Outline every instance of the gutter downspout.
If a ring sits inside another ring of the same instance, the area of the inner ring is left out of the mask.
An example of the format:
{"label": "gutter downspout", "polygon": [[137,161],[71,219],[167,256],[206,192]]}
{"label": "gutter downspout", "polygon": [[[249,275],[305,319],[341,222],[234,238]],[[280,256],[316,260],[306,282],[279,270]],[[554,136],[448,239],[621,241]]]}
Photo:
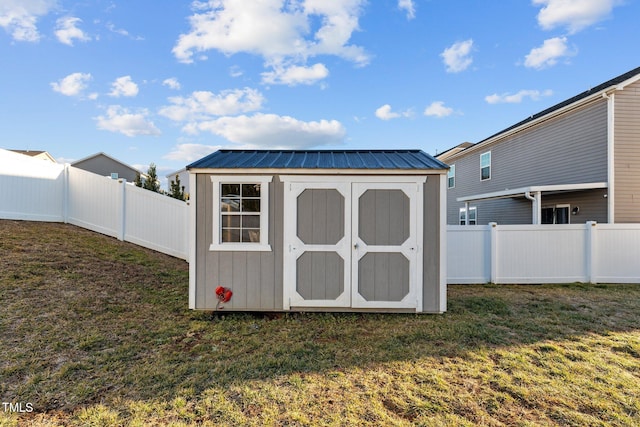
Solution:
{"label": "gutter downspout", "polygon": [[531,195],[531,191],[526,191],[524,194],[525,198],[532,201],[532,223],[537,225],[541,224],[541,191],[535,191],[533,196]]}

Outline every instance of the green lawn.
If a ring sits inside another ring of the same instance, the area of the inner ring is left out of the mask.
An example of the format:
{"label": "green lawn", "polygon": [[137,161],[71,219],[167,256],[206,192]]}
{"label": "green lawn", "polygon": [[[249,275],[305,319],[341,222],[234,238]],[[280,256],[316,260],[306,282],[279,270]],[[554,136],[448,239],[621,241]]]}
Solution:
{"label": "green lawn", "polygon": [[0,409],[0,426],[118,425],[318,425],[537,426],[542,425],[581,426],[640,425],[640,285],[595,285],[449,286],[446,315],[322,314],[226,314],[222,316],[187,310],[188,266],[182,261],[70,225],[0,220],[0,402],[32,406],[34,412],[18,413]]}

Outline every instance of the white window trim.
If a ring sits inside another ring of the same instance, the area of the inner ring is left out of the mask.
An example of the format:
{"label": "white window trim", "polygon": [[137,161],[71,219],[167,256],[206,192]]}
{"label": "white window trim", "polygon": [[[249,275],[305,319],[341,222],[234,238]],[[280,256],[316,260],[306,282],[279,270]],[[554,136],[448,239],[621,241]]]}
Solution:
{"label": "white window trim", "polygon": [[[488,151],[481,154],[480,155],[480,177],[481,181],[486,181],[491,180],[492,176],[492,158],[491,151]],[[489,166],[484,166],[489,168],[489,177],[483,179],[482,176],[482,168],[483,170],[482,161],[482,157],[487,154],[489,155]]]}
{"label": "white window trim", "polygon": [[[447,173],[447,188],[450,189],[455,188],[456,180],[455,168],[455,164],[449,166],[451,167]],[[449,183],[449,179],[452,178],[453,178],[453,185],[450,186]],[[452,173],[451,174],[451,175],[448,174]]]}
{"label": "white window trim", "polygon": [[[469,211],[468,213],[465,207],[461,207],[459,210],[459,217],[458,224],[461,225],[469,225],[470,219],[469,213],[473,211],[474,213],[475,211],[475,224],[471,224],[473,225],[477,225],[478,223],[477,212],[477,206],[471,206],[469,207]],[[463,223],[462,219],[464,213],[464,223]]]}
{"label": "white window trim", "polygon": [[[213,228],[212,243],[208,249],[212,251],[271,251],[272,249],[269,243],[269,184],[273,181],[273,176],[248,176],[244,175],[240,176],[231,175],[217,176],[213,175],[211,179],[213,186],[213,207],[212,214]],[[220,189],[222,184],[246,184],[248,183],[256,183],[261,184],[260,203],[261,208],[260,213],[260,243],[222,243],[220,233],[220,202]]]}

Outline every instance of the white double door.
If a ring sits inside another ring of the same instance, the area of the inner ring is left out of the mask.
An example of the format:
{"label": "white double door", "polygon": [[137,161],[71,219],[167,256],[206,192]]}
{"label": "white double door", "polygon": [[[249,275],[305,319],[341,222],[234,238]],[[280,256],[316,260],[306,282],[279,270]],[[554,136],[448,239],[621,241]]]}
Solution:
{"label": "white double door", "polygon": [[422,245],[423,177],[409,182],[386,176],[385,182],[365,181],[345,181],[325,182],[307,177],[284,177],[284,309],[295,307],[378,308],[414,308],[420,312],[422,305],[422,258],[420,254]]}

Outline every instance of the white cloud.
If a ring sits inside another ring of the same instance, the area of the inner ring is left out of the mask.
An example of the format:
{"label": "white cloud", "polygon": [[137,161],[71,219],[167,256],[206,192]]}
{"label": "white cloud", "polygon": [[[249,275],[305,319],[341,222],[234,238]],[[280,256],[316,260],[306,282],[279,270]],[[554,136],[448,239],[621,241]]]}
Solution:
{"label": "white cloud", "polygon": [[79,18],[75,17],[64,17],[58,19],[56,22],[56,26],[55,35],[61,43],[73,46],[74,39],[81,41],[89,41],[90,37],[85,34],[77,25],[83,21]]}
{"label": "white cloud", "polygon": [[274,71],[266,72],[262,73],[263,81],[264,83],[273,84],[285,84],[291,86],[295,86],[301,84],[305,84],[309,85],[326,78],[329,74],[329,71],[324,64],[318,63],[310,67],[300,66],[291,66],[287,68],[278,66],[274,67]]}
{"label": "white cloud", "polygon": [[187,121],[191,122],[210,119],[214,116],[223,116],[260,110],[265,99],[258,90],[247,88],[222,91],[218,94],[207,91],[195,91],[188,97],[174,97],[168,98],[172,105],[162,107],[159,111],[160,114],[174,121]]}
{"label": "white cloud", "polygon": [[445,106],[443,101],[434,101],[425,109],[424,114],[426,116],[442,118],[453,114],[453,109]]}
{"label": "white cloud", "polygon": [[179,90],[181,87],[181,85],[177,79],[178,78],[166,78],[162,83],[163,85],[168,87],[171,89],[175,90]]}
{"label": "white cloud", "polygon": [[540,69],[549,67],[555,65],[558,61],[559,58],[570,56],[574,54],[574,52],[570,51],[567,45],[567,37],[557,37],[545,40],[542,46],[531,50],[529,54],[525,56],[525,67]]}
{"label": "white cloud", "polygon": [[376,117],[377,117],[382,120],[388,120],[400,117],[400,114],[398,113],[391,112],[391,107],[389,104],[385,104],[377,109],[375,112]]}
{"label": "white cloud", "polygon": [[118,105],[110,105],[107,110],[106,115],[96,117],[97,125],[98,129],[114,132],[118,132],[130,137],[149,135],[161,135],[160,130],[156,127],[152,121],[148,120],[149,112],[144,109],[137,112],[131,112],[127,109]]}
{"label": "white cloud", "polygon": [[[193,62],[194,54],[214,49],[229,55],[242,52],[262,56],[268,68],[282,66],[284,64],[305,66],[308,58],[319,55],[332,55],[341,57],[360,65],[366,65],[369,61],[369,56],[362,47],[348,43],[352,34],[358,30],[359,17],[365,0],[308,0],[303,3],[281,0],[267,0],[249,3],[242,0],[212,0],[207,2],[197,1],[192,4],[195,13],[189,18],[191,28],[189,32],[180,35],[173,49],[173,53],[179,61],[188,63]],[[284,79],[283,84],[290,84]]]}
{"label": "white cloud", "polygon": [[0,3],[0,27],[3,27],[11,36],[14,40],[19,41],[35,42],[39,41],[40,37],[36,24],[39,18],[46,15],[55,8],[57,4],[57,0],[2,0]]}
{"label": "white cloud", "polygon": [[346,132],[342,124],[335,120],[325,120],[306,122],[287,116],[258,113],[252,116],[243,115],[232,117],[223,117],[213,120],[186,126],[184,130],[189,133],[196,134],[200,132],[208,132],[221,136],[234,143],[241,144],[247,148],[272,148],[276,149],[289,148],[307,148],[326,145],[335,145],[343,142]]}
{"label": "white cloud", "polygon": [[376,117],[382,120],[389,120],[402,117],[411,117],[413,114],[410,109],[403,112],[393,112],[392,107],[388,104],[386,104],[376,109],[375,113]]}
{"label": "white cloud", "polygon": [[108,96],[115,97],[119,97],[123,96],[128,97],[134,97],[138,94],[139,90],[138,85],[134,82],[132,80],[131,76],[123,76],[116,79],[112,84],[112,89]]}
{"label": "white cloud", "polygon": [[501,94],[493,94],[485,97],[485,101],[490,104],[507,103],[519,103],[523,101],[527,97],[533,100],[539,100],[541,97],[545,97],[553,95],[553,91],[551,90],[540,91],[536,90],[522,90],[514,94],[505,93]]}
{"label": "white cloud", "polygon": [[543,29],[548,30],[560,27],[566,27],[570,33],[575,33],[591,25],[604,19],[609,16],[614,6],[621,2],[618,0],[533,0],[533,4],[543,6],[538,15],[538,23]]}
{"label": "white cloud", "polygon": [[401,10],[405,10],[407,14],[407,19],[411,20],[415,18],[415,6],[413,0],[398,0],[398,6]]}
{"label": "white cloud", "polygon": [[186,162],[192,162],[202,158],[222,148],[219,144],[214,146],[208,145],[189,143],[182,143],[174,147],[172,151],[165,155],[164,158],[170,160]]}
{"label": "white cloud", "polygon": [[78,73],[73,73],[61,79],[57,82],[49,83],[54,91],[67,96],[80,96],[84,90],[88,87],[88,83],[92,78],[91,74],[76,72]]}
{"label": "white cloud", "polygon": [[456,73],[466,70],[471,64],[473,60],[471,54],[474,40],[470,39],[465,41],[455,43],[451,46],[445,49],[440,55],[443,59],[447,72]]}

